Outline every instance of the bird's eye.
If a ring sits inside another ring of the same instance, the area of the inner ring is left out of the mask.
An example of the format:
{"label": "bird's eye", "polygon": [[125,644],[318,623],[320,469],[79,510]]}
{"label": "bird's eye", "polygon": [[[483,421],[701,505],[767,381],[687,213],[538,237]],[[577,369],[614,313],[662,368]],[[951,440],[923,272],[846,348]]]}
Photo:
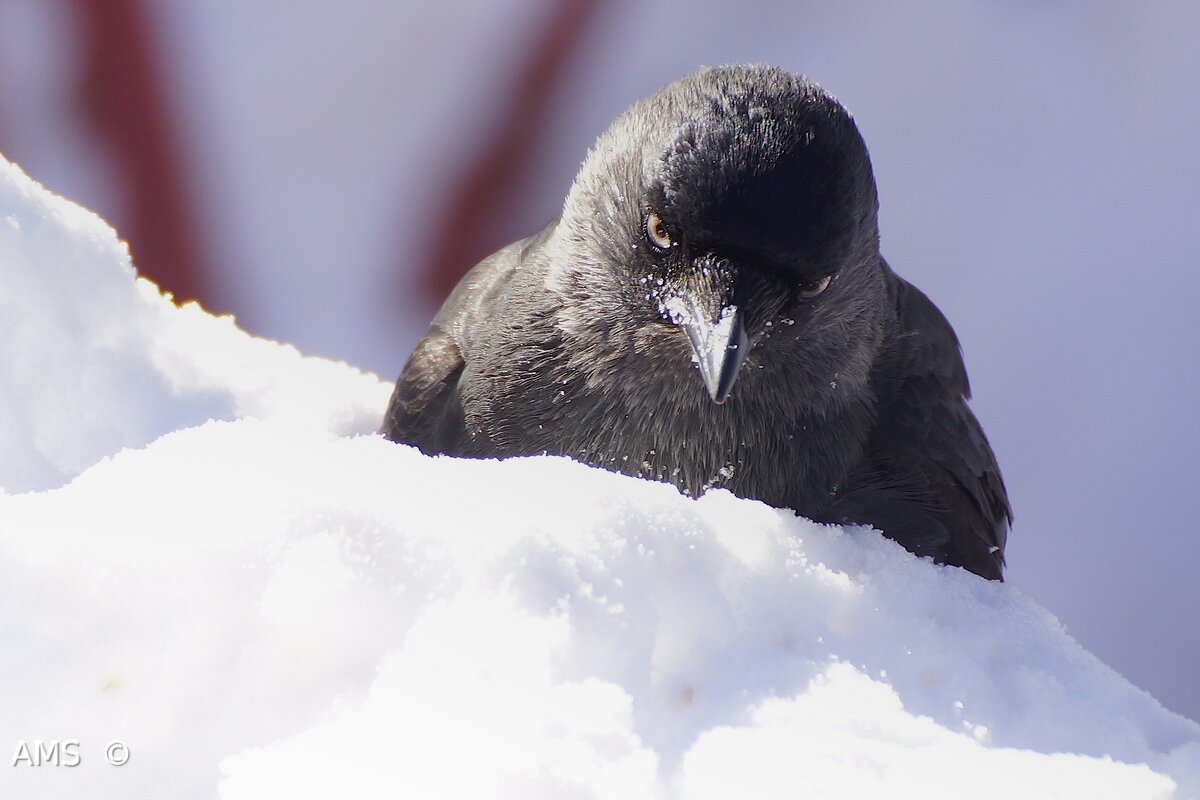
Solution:
{"label": "bird's eye", "polygon": [[811,299],[816,297],[823,293],[831,283],[832,275],[827,275],[817,280],[802,284],[799,291],[799,296],[804,299]]}
{"label": "bird's eye", "polygon": [[647,216],[645,230],[647,239],[657,248],[662,250],[666,250],[670,248],[672,243],[671,238],[661,218],[656,214],[652,212]]}

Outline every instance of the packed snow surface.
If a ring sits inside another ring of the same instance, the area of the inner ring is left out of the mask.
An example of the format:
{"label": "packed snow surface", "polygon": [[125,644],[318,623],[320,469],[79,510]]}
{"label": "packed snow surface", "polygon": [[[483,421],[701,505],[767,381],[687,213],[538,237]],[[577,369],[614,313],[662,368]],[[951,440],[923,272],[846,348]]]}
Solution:
{"label": "packed snow surface", "polygon": [[[123,245],[101,219],[40,189],[12,165],[0,160],[0,618],[0,742],[10,753],[0,772],[2,797],[240,798],[315,797],[707,798],[752,797],[1200,798],[1200,726],[1171,713],[1078,646],[1052,616],[1013,588],[916,559],[871,530],[822,526],[719,490],[691,500],[670,488],[547,457],[495,462],[432,458],[374,435],[390,388],[375,377],[242,334],[231,320],[173,304],[135,274]],[[114,740],[125,744],[129,762],[112,767],[105,754]]]}

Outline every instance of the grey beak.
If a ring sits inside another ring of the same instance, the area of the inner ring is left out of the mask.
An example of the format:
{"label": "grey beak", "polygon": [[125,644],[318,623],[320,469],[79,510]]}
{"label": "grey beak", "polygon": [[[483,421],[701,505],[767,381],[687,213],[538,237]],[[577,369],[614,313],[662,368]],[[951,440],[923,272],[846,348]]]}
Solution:
{"label": "grey beak", "polygon": [[720,405],[727,399],[750,348],[750,343],[745,331],[742,314],[738,307],[730,305],[722,309],[720,316],[715,322],[694,318],[682,324],[695,353],[702,378],[713,401]]}

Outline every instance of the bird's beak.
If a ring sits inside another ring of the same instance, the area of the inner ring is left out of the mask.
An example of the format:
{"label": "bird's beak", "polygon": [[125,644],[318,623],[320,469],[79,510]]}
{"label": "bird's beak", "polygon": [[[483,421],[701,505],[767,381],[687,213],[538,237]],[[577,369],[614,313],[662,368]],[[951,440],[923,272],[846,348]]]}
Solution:
{"label": "bird's beak", "polygon": [[716,322],[709,322],[706,316],[694,316],[682,324],[694,351],[702,378],[713,401],[720,405],[727,399],[750,348],[750,342],[744,328],[742,312],[735,304],[723,307]]}

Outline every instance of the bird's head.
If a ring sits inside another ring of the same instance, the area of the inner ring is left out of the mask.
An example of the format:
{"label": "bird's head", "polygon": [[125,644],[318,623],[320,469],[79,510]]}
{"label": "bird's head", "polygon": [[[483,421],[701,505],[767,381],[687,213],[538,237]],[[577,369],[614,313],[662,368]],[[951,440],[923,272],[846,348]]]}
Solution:
{"label": "bird's head", "polygon": [[[564,207],[562,227],[577,260],[613,282],[628,314],[642,327],[657,326],[687,340],[710,398],[725,403],[751,353],[772,348],[819,380],[837,373],[847,359],[863,361],[864,340],[873,339],[878,326],[871,315],[883,290],[878,246],[877,197],[867,150],[851,117],[835,99],[802,77],[768,67],[723,67],[696,72],[632,107],[602,136],[584,164]],[[788,344],[766,344],[783,338]]]}

